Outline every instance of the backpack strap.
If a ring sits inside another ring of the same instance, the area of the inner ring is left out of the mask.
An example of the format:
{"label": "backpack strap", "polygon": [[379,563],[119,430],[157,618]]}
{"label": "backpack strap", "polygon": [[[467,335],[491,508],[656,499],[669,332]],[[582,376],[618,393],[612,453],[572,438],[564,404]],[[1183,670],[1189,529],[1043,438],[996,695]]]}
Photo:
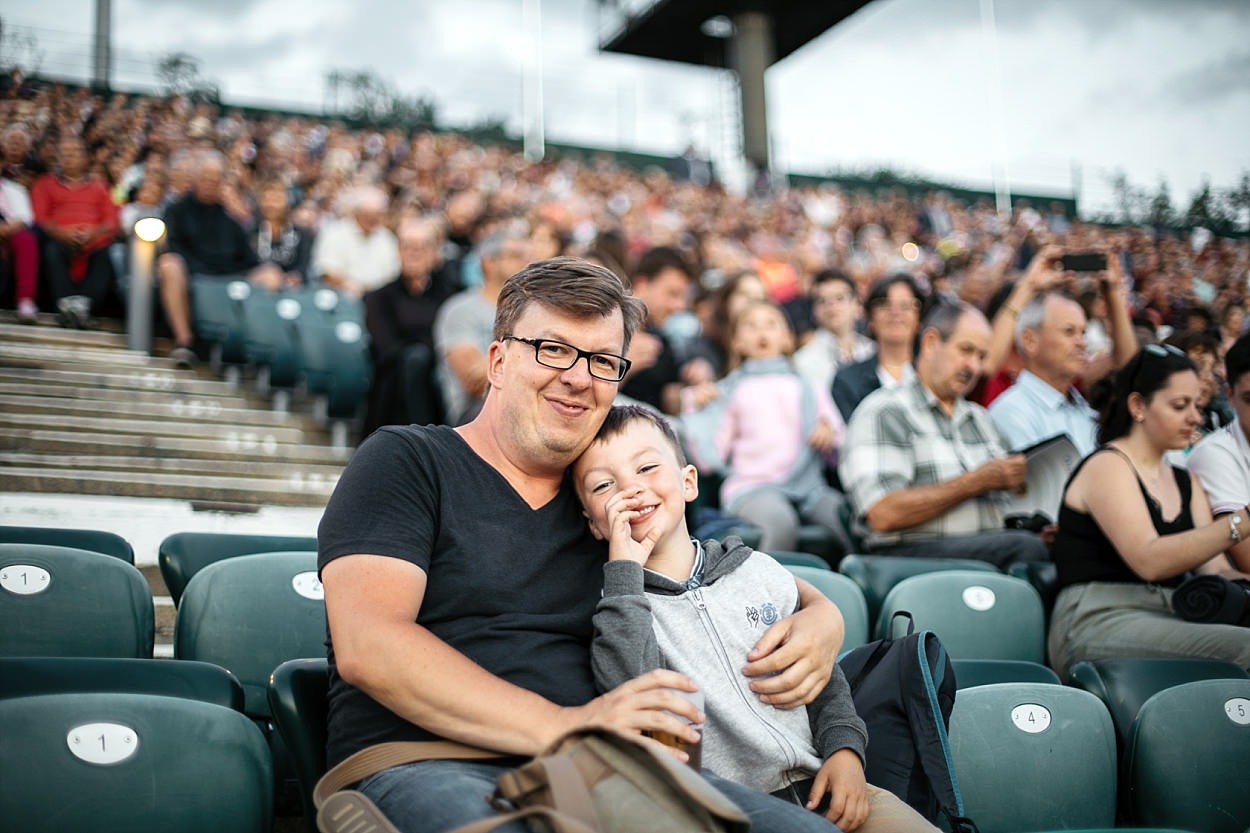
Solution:
{"label": "backpack strap", "polygon": [[374,745],[358,751],[334,766],[319,779],[313,793],[313,803],[319,808],[330,795],[355,782],[394,766],[426,760],[453,759],[487,759],[508,757],[496,751],[487,750],[452,741],[430,741],[388,742]]}
{"label": "backpack strap", "polygon": [[907,621],[907,630],[905,636],[909,636],[914,632],[915,624],[911,612],[900,610],[893,613],[887,625],[884,638],[878,641],[871,655],[867,658],[854,676],[848,679],[848,686],[853,693],[865,677],[873,671],[889,651],[894,640],[893,633],[893,623],[896,618],[904,617]]}

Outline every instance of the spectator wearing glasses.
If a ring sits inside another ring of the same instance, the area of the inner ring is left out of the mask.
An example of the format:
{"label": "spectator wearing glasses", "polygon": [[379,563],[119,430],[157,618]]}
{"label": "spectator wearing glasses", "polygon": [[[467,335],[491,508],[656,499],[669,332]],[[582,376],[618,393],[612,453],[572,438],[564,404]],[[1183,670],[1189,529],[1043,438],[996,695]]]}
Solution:
{"label": "spectator wearing glasses", "polygon": [[491,233],[478,244],[476,252],[482,268],[483,281],[480,286],[467,289],[448,299],[439,310],[434,325],[434,342],[439,364],[438,373],[447,423],[460,425],[471,420],[480,408],[487,389],[486,354],[491,343],[496,303],[505,281],[529,262],[530,247],[528,230],[522,226],[512,226]]}
{"label": "spectator wearing glasses", "polygon": [[814,389],[830,392],[836,373],[840,368],[868,359],[876,352],[873,340],[858,331],[857,326],[863,311],[853,281],[844,272],[828,269],[815,274],[811,291],[812,316],[816,326],[806,344],[794,353],[794,362],[797,370]]}
{"label": "spectator wearing glasses", "polygon": [[985,409],[965,398],[979,376],[990,337],[990,326],[981,312],[965,302],[942,302],[925,318],[913,379],[898,386],[876,391],[862,402],[848,425],[839,468],[841,481],[851,499],[859,522],[866,525],[865,544],[871,552],[891,555],[976,558],[1003,568],[1014,562],[1049,560],[1046,546],[1035,532],[1003,528],[1002,491],[1020,488],[1026,481],[1027,469],[1024,455],[1011,455]]}
{"label": "spectator wearing glasses", "polygon": [[833,379],[832,396],[844,420],[849,422],[852,414],[863,399],[875,390],[894,387],[910,381],[914,376],[912,361],[924,297],[914,278],[904,273],[897,273],[877,280],[870,289],[867,299],[869,333],[876,345],[876,353],[868,358],[841,368]]}
{"label": "spectator wearing glasses", "polygon": [[[1064,490],[1054,547],[1060,591],[1055,604],[1048,638],[1049,660],[1063,678],[1073,662],[1132,656],[1218,658],[1250,669],[1250,629],[1231,625],[1188,622],[1172,614],[1170,596],[1186,575],[1237,544],[1250,532],[1250,507],[1221,505],[1225,513],[1216,519],[1197,475],[1166,463],[1164,452],[1185,447],[1201,419],[1198,407],[1200,384],[1194,361],[1171,345],[1146,345],[1115,376],[1112,394],[1100,415],[1098,440],[1103,446],[1080,462]],[[1250,560],[1243,550],[1234,552],[1239,569],[1250,569]]]}

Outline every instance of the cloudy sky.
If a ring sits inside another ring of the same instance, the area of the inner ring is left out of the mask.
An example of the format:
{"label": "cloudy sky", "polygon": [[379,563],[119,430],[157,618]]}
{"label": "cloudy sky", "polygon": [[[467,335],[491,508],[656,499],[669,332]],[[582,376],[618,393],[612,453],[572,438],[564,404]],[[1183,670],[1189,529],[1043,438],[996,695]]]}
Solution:
{"label": "cloudy sky", "polygon": [[[877,0],[768,71],[769,117],[776,165],[795,172],[887,168],[959,184],[990,187],[997,158],[1014,190],[1071,193],[1076,187],[1086,212],[1110,203],[1109,177],[1119,169],[1136,185],[1153,191],[1164,177],[1176,203],[1185,204],[1206,176],[1216,187],[1231,186],[1250,165],[1250,3],[1238,0],[995,0],[996,50],[983,25],[981,0]],[[518,134],[523,126],[524,73],[536,54],[516,0],[113,0],[114,84],[155,85],[154,59],[172,50],[199,57],[202,75],[220,85],[227,101],[324,107],[331,99],[325,76],[331,69],[372,71],[404,92],[434,98],[443,122],[454,125],[501,117]],[[689,142],[717,159],[732,157],[737,143],[736,92],[722,72],[599,53],[597,0],[542,0],[541,40],[546,133],[551,140],[676,154]],[[0,13],[9,31],[34,37],[46,73],[77,78],[88,76],[94,0],[0,0]]]}

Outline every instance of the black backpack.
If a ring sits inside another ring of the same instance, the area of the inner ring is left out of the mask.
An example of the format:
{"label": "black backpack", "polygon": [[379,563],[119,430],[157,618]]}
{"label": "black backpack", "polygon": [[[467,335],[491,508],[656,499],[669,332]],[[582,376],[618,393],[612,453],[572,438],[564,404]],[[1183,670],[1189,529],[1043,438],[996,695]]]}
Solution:
{"label": "black backpack", "polygon": [[909,612],[900,611],[891,616],[889,633],[893,633],[894,617],[904,616],[908,621],[907,634],[899,637],[882,639],[851,650],[838,663],[848,680],[856,710],[867,726],[869,740],[865,772],[868,783],[892,792],[932,822],[937,822],[939,811],[947,817],[952,833],[976,833],[977,827],[965,817],[952,760],[947,732],[957,686],[951,662],[937,635],[928,629],[917,632]]}

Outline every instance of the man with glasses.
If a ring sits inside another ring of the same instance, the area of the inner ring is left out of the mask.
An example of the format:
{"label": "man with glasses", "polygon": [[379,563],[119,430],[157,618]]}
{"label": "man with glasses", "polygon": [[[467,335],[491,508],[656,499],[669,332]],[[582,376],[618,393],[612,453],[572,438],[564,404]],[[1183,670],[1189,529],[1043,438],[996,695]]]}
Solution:
{"label": "man with glasses", "polygon": [[1031,532],[1004,528],[1001,493],[1023,486],[1027,473],[1024,455],[1011,455],[984,408],[964,398],[979,376],[990,338],[990,327],[981,311],[965,303],[939,303],[925,319],[912,381],[873,393],[862,402],[848,425],[838,473],[866,534],[863,539],[870,552],[893,555],[976,558],[1003,568],[1016,561],[1041,561],[1050,558],[1041,537]]}
{"label": "man with glasses", "polygon": [[[592,442],[630,365],[624,356],[644,310],[614,274],[573,257],[530,264],[504,283],[484,367],[489,385],[480,414],[465,426],[382,427],[359,447],[336,487],[319,528],[319,563],[328,619],[330,675],[327,762],[332,766],[356,751],[380,742],[445,738],[498,751],[503,758],[483,761],[427,761],[390,768],[360,781],[359,788],[402,833],[439,833],[494,814],[485,800],[499,775],[576,726],[599,725],[630,732],[661,730],[689,738],[698,713],[674,688],[691,690],[690,681],[670,670],[656,670],[597,697],[589,657],[593,612],[600,597],[606,551],[592,536],[564,470]],[[792,707],[810,701],[828,679],[841,634],[837,612],[811,585],[799,584],[804,610],[770,628],[750,657],[734,658],[765,702]],[[749,814],[757,833],[828,831],[828,822],[804,808],[710,777],[713,783]],[[498,829],[522,833],[523,823]]]}

